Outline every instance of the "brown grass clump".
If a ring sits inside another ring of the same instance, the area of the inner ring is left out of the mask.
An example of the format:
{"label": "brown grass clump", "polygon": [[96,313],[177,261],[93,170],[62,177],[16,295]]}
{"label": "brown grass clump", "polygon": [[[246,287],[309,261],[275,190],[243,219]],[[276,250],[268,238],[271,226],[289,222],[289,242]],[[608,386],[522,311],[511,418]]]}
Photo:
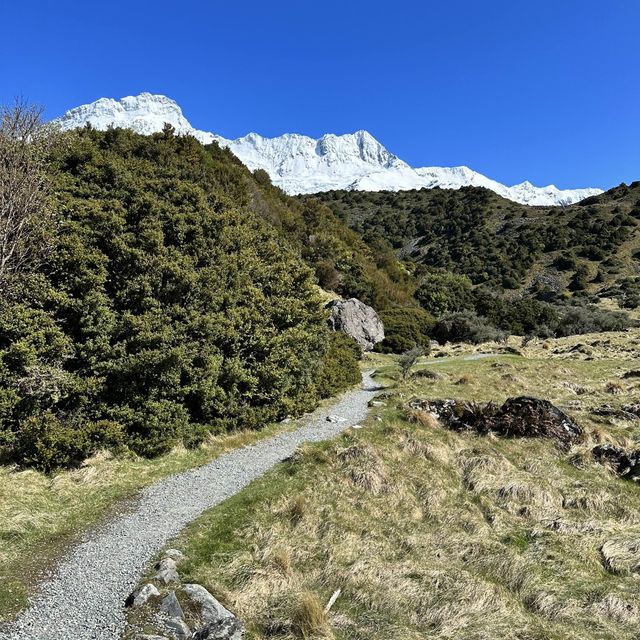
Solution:
{"label": "brown grass clump", "polygon": [[288,518],[294,526],[300,523],[308,512],[307,500],[304,495],[300,494],[289,501],[287,505],[286,514]]}
{"label": "brown grass clump", "polygon": [[615,395],[622,394],[625,390],[625,386],[618,381],[608,381],[605,386],[605,391],[610,394]]}
{"label": "brown grass clump", "polygon": [[603,565],[608,572],[618,575],[627,575],[640,573],[640,535],[631,538],[625,537],[609,539],[601,546],[600,551],[602,557]]}
{"label": "brown grass clump", "polygon": [[305,640],[322,639],[329,639],[334,637],[328,617],[320,600],[315,594],[307,592],[301,595],[292,615],[292,628],[296,636]]}
{"label": "brown grass clump", "polygon": [[630,624],[638,624],[640,621],[640,612],[638,606],[634,603],[624,599],[613,593],[609,593],[592,604],[592,609],[597,616],[604,617],[619,623]]}
{"label": "brown grass clump", "polygon": [[411,423],[417,424],[424,428],[433,429],[441,426],[440,423],[433,413],[418,409],[408,409],[406,413],[407,420]]}
{"label": "brown grass clump", "polygon": [[389,486],[388,473],[384,462],[372,447],[361,443],[357,443],[339,451],[337,455],[338,460],[346,470],[347,476],[355,486],[376,496],[388,490]]}

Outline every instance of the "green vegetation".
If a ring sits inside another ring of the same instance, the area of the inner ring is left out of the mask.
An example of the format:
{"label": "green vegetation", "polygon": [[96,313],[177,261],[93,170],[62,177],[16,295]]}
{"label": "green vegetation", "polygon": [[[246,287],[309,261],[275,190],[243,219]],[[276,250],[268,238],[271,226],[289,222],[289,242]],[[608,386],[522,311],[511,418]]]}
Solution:
{"label": "green vegetation", "polygon": [[374,253],[387,251],[383,242],[389,242],[405,260],[405,267],[416,283],[414,299],[439,320],[435,336],[440,340],[485,340],[500,333],[546,336],[623,329],[631,324],[624,314],[598,309],[603,298],[614,299],[623,310],[637,307],[640,301],[640,280],[636,273],[637,258],[640,253],[640,182],[624,185],[570,207],[534,208],[507,201],[484,188],[464,188],[458,191],[428,190],[401,192],[330,192],[302,198],[305,203],[315,198],[329,206],[336,215],[362,234]]}
{"label": "green vegetation", "polygon": [[[329,334],[311,273],[298,253],[302,245],[316,246],[304,256],[313,267],[325,240],[334,239],[333,255],[350,254],[340,263],[341,291],[372,298],[384,296],[376,286],[387,277],[364,257],[354,257],[357,237],[318,205],[301,206],[246,170],[230,153],[213,145],[205,149],[192,138],[175,136],[170,127],[148,138],[124,130],[94,131],[89,128],[61,136],[49,153],[47,172],[50,190],[48,205],[57,223],[56,248],[45,262],[10,274],[0,306],[0,451],[4,460],[47,470],[76,465],[100,449],[156,456],[179,444],[195,446],[209,434],[254,427],[313,408],[318,398],[354,382],[355,363],[330,352],[331,366],[346,366],[347,370],[326,373]],[[318,373],[323,371],[320,390],[316,386]],[[316,244],[305,242],[313,230]]]}
{"label": "green vegetation", "polygon": [[[526,357],[509,355],[474,361],[441,359],[425,368],[431,376],[413,376],[402,382],[396,359],[373,354],[384,379],[395,378],[398,386],[385,392],[386,406],[377,408],[361,430],[350,430],[334,442],[304,447],[294,458],[196,521],[177,542],[188,558],[180,568],[185,580],[201,583],[248,624],[248,638],[328,638],[360,640],[387,638],[424,638],[567,640],[631,640],[637,636],[640,606],[637,588],[640,497],[634,483],[616,478],[590,456],[590,448],[602,441],[629,445],[639,436],[636,422],[596,417],[591,411],[605,403],[617,408],[640,399],[638,382],[624,374],[632,368],[640,334],[636,332],[534,341],[522,350]],[[501,403],[519,393],[546,398],[568,411],[586,430],[586,438],[565,452],[546,439],[489,437],[448,431],[433,416],[407,407],[408,398],[450,398]],[[322,608],[337,589],[342,591],[331,610],[322,616]],[[622,384],[622,394],[610,391]],[[299,620],[316,621],[305,627]]]}
{"label": "green vegetation", "polygon": [[385,340],[376,346],[376,351],[383,353],[401,353],[414,347],[419,346],[427,347],[430,343],[436,320],[431,314],[418,307],[398,307],[380,311],[380,318],[384,325],[385,335]]}
{"label": "green vegetation", "polygon": [[362,354],[361,349],[357,342],[342,332],[330,333],[329,346],[323,361],[323,365],[316,377],[316,387],[320,398],[328,398],[335,395],[346,388],[356,385],[361,381],[361,374],[359,364]]}
{"label": "green vegetation", "polygon": [[[640,248],[640,181],[629,186],[621,185],[602,195],[590,198],[570,207],[529,207],[506,200],[486,189],[469,187],[456,191],[439,189],[397,192],[330,192],[304,197],[318,199],[328,205],[339,218],[365,235],[377,234],[414,261],[432,268],[440,268],[469,277],[474,284],[483,283],[508,290],[538,284],[559,296],[570,279],[578,270],[578,284],[598,293],[608,284],[616,283],[621,275],[635,274],[633,253]],[[585,287],[599,265],[602,269],[602,282],[592,287]]]}

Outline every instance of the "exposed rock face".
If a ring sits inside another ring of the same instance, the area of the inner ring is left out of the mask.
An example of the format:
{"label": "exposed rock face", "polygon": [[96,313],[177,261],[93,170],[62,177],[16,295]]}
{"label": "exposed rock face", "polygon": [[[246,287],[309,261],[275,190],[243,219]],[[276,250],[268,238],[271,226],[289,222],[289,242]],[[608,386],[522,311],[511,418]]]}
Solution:
{"label": "exposed rock face", "polygon": [[235,617],[231,617],[215,622],[209,623],[199,630],[194,633],[193,640],[242,640],[245,633],[245,628],[243,623]]}
{"label": "exposed rock face", "polygon": [[409,408],[431,413],[447,427],[456,430],[473,430],[481,434],[486,434],[490,432],[509,437],[544,437],[556,440],[561,447],[567,448],[582,435],[582,429],[565,413],[548,401],[524,396],[509,399],[500,407],[492,403],[474,403],[457,400],[414,400],[409,403]]}
{"label": "exposed rock face", "polygon": [[183,610],[173,590],[163,599],[161,606],[161,611],[169,617],[172,618],[177,618],[184,619],[185,615]]}
{"label": "exposed rock face", "polygon": [[347,300],[335,300],[327,304],[326,308],[330,310],[329,327],[335,331],[342,331],[357,341],[364,351],[370,351],[376,344],[384,339],[384,327],[375,310],[354,297]]}
{"label": "exposed rock face", "polygon": [[186,584],[183,589],[190,601],[200,609],[200,614],[201,618],[204,623],[217,622],[221,620],[236,617],[228,610],[202,586],[197,584]]}

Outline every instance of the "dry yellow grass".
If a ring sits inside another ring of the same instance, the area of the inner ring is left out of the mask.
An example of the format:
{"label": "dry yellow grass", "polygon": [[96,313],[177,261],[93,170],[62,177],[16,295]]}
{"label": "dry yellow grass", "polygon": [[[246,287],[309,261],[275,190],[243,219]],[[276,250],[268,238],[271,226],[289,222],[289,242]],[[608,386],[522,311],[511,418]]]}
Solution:
{"label": "dry yellow grass", "polygon": [[89,527],[106,515],[111,507],[134,494],[137,490],[165,476],[206,463],[227,450],[251,443],[287,427],[271,426],[260,432],[250,431],[212,437],[195,451],[178,448],[158,459],[148,460],[133,457],[116,459],[105,453],[98,454],[89,459],[78,469],[49,476],[33,470],[20,470],[14,467],[0,467],[0,620],[10,617],[25,604],[26,598],[37,582],[40,574],[63,549]]}
{"label": "dry yellow grass", "polygon": [[[186,578],[203,583],[249,624],[249,639],[335,638],[348,640],[435,639],[446,640],[636,640],[640,612],[640,491],[635,484],[618,479],[591,458],[590,447],[598,441],[632,445],[639,439],[638,423],[592,415],[592,409],[606,403],[615,407],[640,400],[637,386],[627,385],[620,395],[607,392],[606,382],[619,380],[632,364],[616,342],[608,356],[589,361],[565,341],[529,346],[529,358],[509,356],[472,362],[444,361],[427,365],[439,374],[438,379],[415,377],[397,386],[386,407],[377,407],[363,430],[349,431],[336,442],[306,448],[289,462],[192,525],[178,543],[187,554]],[[550,399],[576,417],[586,430],[586,440],[565,453],[548,441],[507,439],[446,431],[429,413],[404,410],[410,397],[451,397],[498,402],[517,394],[529,394]],[[388,380],[393,374],[391,360],[374,357]],[[324,605],[338,587],[342,594],[326,615]],[[455,384],[466,375],[468,384]]]}

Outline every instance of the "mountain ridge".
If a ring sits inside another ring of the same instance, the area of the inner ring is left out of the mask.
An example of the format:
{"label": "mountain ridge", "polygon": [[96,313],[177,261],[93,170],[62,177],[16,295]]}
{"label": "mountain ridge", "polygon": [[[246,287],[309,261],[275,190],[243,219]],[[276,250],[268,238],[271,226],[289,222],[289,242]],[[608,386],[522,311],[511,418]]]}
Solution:
{"label": "mountain ridge", "polygon": [[290,133],[271,138],[252,132],[233,140],[192,127],[177,103],[166,96],[142,93],[137,96],[128,96],[119,100],[104,98],[72,109],[53,121],[64,130],[81,127],[88,123],[100,130],[113,126],[128,128],[145,135],[160,131],[166,122],[171,124],[179,134],[191,134],[204,145],[214,142],[230,149],[251,171],[262,169],[268,173],[273,183],[291,195],[308,194],[334,190],[399,191],[436,187],[454,189],[469,186],[485,187],[512,201],[533,206],[565,206],[603,192],[596,188],[562,190],[552,185],[537,187],[527,181],[511,186],[504,185],[465,166],[453,167],[413,167],[391,152],[366,130],[339,135],[328,133],[317,139],[300,134]]}

